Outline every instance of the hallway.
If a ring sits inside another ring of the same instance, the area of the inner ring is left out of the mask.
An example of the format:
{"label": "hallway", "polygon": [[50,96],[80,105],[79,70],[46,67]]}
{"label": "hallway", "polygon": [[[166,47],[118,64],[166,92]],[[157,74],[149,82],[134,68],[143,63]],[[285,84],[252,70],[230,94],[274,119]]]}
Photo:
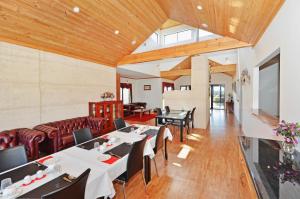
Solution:
{"label": "hallway", "polygon": [[[225,114],[225,112],[220,110],[213,110],[211,116],[210,126],[207,131],[196,129],[192,130],[188,138],[183,144],[179,142],[179,135],[177,131],[173,142],[169,144],[169,159],[165,166],[162,155],[158,154],[158,163],[159,177],[155,174],[154,165],[152,165],[152,181],[148,186],[147,191],[150,198],[165,198],[180,199],[184,198],[211,199],[231,199],[248,198],[246,197],[239,197],[239,187],[240,181],[239,174],[240,164],[239,166],[238,147],[239,147],[236,136],[240,131],[237,123],[232,114]],[[144,191],[141,179],[141,176],[137,176],[130,182],[126,188],[128,198],[143,198],[147,197]],[[124,197],[120,191],[120,186],[116,184],[118,198]],[[137,194],[136,190],[140,190]],[[153,123],[154,121],[149,122]]]}

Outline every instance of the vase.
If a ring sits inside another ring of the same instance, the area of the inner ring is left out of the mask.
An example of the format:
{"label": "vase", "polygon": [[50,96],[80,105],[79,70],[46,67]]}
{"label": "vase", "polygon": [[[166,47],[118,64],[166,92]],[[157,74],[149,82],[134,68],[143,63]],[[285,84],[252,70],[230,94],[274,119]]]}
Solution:
{"label": "vase", "polygon": [[287,142],[283,142],[282,147],[283,151],[290,154],[293,154],[295,150],[295,146],[294,143]]}

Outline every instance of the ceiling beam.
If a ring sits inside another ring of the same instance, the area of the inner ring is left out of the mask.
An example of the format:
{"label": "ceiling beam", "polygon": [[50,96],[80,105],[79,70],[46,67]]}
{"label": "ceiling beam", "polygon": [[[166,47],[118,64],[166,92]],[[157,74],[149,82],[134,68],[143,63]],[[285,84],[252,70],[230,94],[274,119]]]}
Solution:
{"label": "ceiling beam", "polygon": [[230,64],[228,65],[218,65],[210,67],[210,73],[223,73],[227,72],[227,73],[231,72],[235,72],[236,70],[236,64]]}
{"label": "ceiling beam", "polygon": [[164,78],[175,76],[190,76],[191,74],[191,69],[181,69],[179,70],[175,70],[165,71],[161,71],[160,74],[161,77]]}
{"label": "ceiling beam", "polygon": [[206,53],[226,50],[239,48],[251,46],[251,44],[244,42],[239,41],[235,39],[228,37],[221,37],[223,38],[214,39],[188,44],[177,46],[166,48],[141,53],[133,54],[128,55],[124,57],[119,61],[118,65],[138,63],[151,61],[184,56],[188,56]]}

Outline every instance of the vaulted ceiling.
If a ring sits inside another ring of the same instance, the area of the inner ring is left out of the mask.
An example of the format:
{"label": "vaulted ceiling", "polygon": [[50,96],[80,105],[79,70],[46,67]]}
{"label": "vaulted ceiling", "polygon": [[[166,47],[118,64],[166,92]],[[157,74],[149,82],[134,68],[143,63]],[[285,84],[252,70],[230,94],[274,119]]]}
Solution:
{"label": "vaulted ceiling", "polygon": [[[231,37],[248,43],[255,44],[263,33],[285,0],[157,0],[170,19],[195,27],[205,29],[216,34]],[[207,28],[204,27],[203,24],[207,24]]]}
{"label": "vaulted ceiling", "polygon": [[[143,42],[167,20],[167,16],[155,0],[5,0],[0,2],[0,40],[22,45],[95,62],[111,66],[116,66],[117,62],[124,56],[129,54]],[[74,7],[78,7],[81,11],[78,13],[72,12]],[[118,35],[114,34],[116,30],[120,31]],[[133,40],[137,42],[132,45]]]}
{"label": "vaulted ceiling", "polygon": [[[250,43],[255,44],[262,34],[273,17],[280,7],[284,0],[6,0],[0,2],[0,40],[73,57],[94,62],[111,66],[116,66],[119,61],[125,56],[130,54],[169,18],[173,20],[196,27],[204,28],[200,25],[204,23],[208,25],[207,30],[217,34],[232,37],[236,39]],[[75,7],[81,8],[79,13],[74,12]],[[197,9],[197,5],[201,5],[202,10]],[[118,34],[114,34],[117,29]]]}

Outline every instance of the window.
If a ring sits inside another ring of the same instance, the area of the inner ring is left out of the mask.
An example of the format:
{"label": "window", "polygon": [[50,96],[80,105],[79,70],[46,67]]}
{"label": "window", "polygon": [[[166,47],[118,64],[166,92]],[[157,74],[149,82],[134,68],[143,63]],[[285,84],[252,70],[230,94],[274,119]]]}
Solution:
{"label": "window", "polygon": [[179,32],[177,33],[178,37],[178,42],[187,41],[192,39],[192,32],[191,30],[187,30],[185,31]]}
{"label": "window", "polygon": [[182,31],[170,34],[164,36],[164,44],[167,45],[176,43],[181,42],[187,41],[192,39],[192,30],[185,30],[183,31]]}
{"label": "window", "polygon": [[162,82],[162,90],[163,94],[165,91],[169,91],[174,90],[174,83]]}
{"label": "window", "polygon": [[166,35],[164,37],[164,44],[166,45],[170,44],[177,43],[177,33],[172,34]]}
{"label": "window", "polygon": [[130,84],[125,83],[121,83],[120,88],[120,97],[123,102],[123,104],[128,104],[132,102],[132,85]]}
{"label": "window", "polygon": [[212,35],[213,35],[213,33],[200,29],[198,31],[198,36],[199,38],[206,37]]}
{"label": "window", "polygon": [[157,33],[153,33],[150,37],[151,40],[156,44],[160,43],[159,42],[159,35]]}
{"label": "window", "polygon": [[191,90],[191,85],[181,85],[180,88],[181,91],[186,90]]}

